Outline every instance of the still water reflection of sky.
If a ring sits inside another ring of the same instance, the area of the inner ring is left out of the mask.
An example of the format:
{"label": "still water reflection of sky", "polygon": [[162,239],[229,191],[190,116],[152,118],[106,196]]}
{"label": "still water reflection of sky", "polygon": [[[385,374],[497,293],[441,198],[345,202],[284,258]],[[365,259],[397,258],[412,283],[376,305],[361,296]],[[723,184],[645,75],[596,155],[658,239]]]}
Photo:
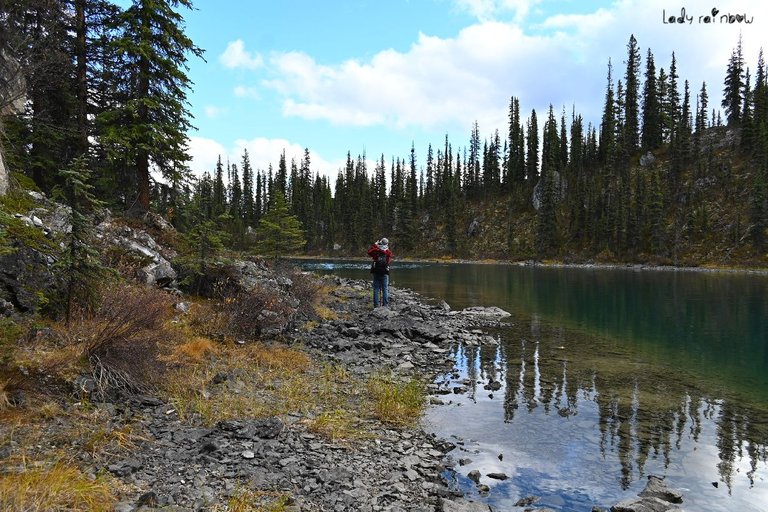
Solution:
{"label": "still water reflection of sky", "polygon": [[[500,347],[456,349],[456,369],[436,380],[445,387],[467,386],[467,393],[441,396],[451,403],[428,410],[427,427],[457,443],[453,459],[471,459],[471,463],[455,466],[454,483],[475,498],[509,511],[517,500],[533,494],[542,498],[534,505],[563,511],[590,510],[593,505],[607,507],[642,490],[648,474],[666,475],[672,486],[684,491],[684,510],[723,511],[768,511],[768,279],[759,276],[565,269],[538,269],[490,265],[400,264],[393,269],[392,286],[408,287],[429,297],[445,300],[455,308],[473,305],[500,306],[514,314],[506,328],[499,330]],[[320,272],[367,279],[367,261],[350,262],[312,262],[309,266]],[[480,479],[492,489],[482,496],[466,475],[475,468],[483,475],[495,472],[508,474],[509,480]],[[495,392],[482,387],[492,379],[503,385]]]}
{"label": "still water reflection of sky", "polygon": [[[465,458],[472,461],[464,465],[456,464],[454,473],[446,474],[468,495],[508,511],[519,499],[532,495],[542,497],[535,505],[560,510],[590,510],[593,505],[607,507],[640,491],[648,474],[667,476],[671,484],[684,492],[686,510],[727,511],[761,511],[768,505],[768,475],[764,431],[750,429],[745,410],[727,411],[721,401],[703,396],[680,385],[660,385],[653,373],[636,378],[617,375],[599,376],[600,367],[573,363],[573,375],[569,369],[570,347],[561,348],[555,365],[542,360],[543,342],[520,341],[516,352],[507,339],[493,355],[482,354],[480,349],[457,349],[455,371],[441,376],[436,381],[449,389],[464,385],[468,392],[440,397],[449,404],[429,409],[426,420],[427,427],[458,444],[451,456],[455,462]],[[490,493],[481,495],[467,475],[474,469],[482,474],[505,473],[510,479],[503,481],[483,477],[480,482],[491,487]],[[495,391],[484,389],[484,383],[499,381],[503,386]],[[507,360],[513,351],[519,359]],[[552,371],[562,373],[553,379]]]}

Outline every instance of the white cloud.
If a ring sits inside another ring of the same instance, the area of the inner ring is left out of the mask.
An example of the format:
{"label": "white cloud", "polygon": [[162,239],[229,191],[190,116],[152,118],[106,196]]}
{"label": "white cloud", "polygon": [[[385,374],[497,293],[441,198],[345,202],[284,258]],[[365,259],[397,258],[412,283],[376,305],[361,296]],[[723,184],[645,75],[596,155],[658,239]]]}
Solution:
{"label": "white cloud", "polygon": [[234,95],[237,97],[251,98],[258,99],[260,96],[257,87],[252,87],[241,85],[237,85],[233,90]]}
{"label": "white cloud", "polygon": [[[308,54],[296,52],[271,55],[270,70],[274,75],[262,84],[282,96],[284,116],[327,121],[332,124],[359,126],[383,125],[395,129],[414,126],[445,131],[458,127],[469,132],[472,121],[477,120],[484,134],[496,128],[504,133],[510,96],[519,96],[525,116],[535,107],[540,117],[551,102],[558,116],[563,106],[570,115],[572,105],[588,120],[599,121],[609,57],[614,65],[614,79],[623,76],[627,41],[633,33],[639,42],[644,66],[646,51],[650,45],[658,68],[669,68],[672,51],[676,52],[679,75],[691,81],[692,103],[704,79],[708,85],[712,105],[716,105],[728,57],[742,31],[746,60],[753,69],[759,44],[768,24],[768,4],[759,0],[724,0],[719,5],[720,12],[746,12],[756,20],[753,25],[700,24],[697,19],[711,8],[687,10],[697,18],[693,24],[678,27],[663,23],[663,13],[670,8],[666,0],[621,0],[586,15],[553,15],[537,26],[525,27],[518,23],[483,21],[461,30],[454,38],[443,38],[422,34],[407,51],[384,50],[365,60],[351,59],[335,64],[320,63]],[[532,7],[536,1],[460,1],[478,13],[510,8],[520,15]]]}
{"label": "white cloud", "polygon": [[219,61],[227,68],[235,68],[256,69],[264,65],[261,54],[252,54],[245,49],[245,43],[240,39],[237,40],[230,42],[225,50],[219,57]]}
{"label": "white cloud", "polygon": [[525,18],[533,6],[541,2],[541,0],[455,0],[455,3],[458,8],[483,21],[493,20],[510,12],[514,13],[514,19],[519,22]]}
{"label": "white cloud", "polygon": [[212,173],[215,168],[217,160],[220,154],[224,159],[227,153],[223,145],[214,140],[201,137],[191,136],[188,141],[188,153],[191,158],[189,165],[193,173],[197,176],[201,176],[206,172]]}
{"label": "white cloud", "polygon": [[204,108],[205,115],[209,118],[213,119],[218,117],[224,113],[228,109],[210,105],[206,105]]}
{"label": "white cloud", "polygon": [[[236,164],[240,167],[244,151],[247,149],[251,165],[254,171],[259,170],[266,172],[271,164],[274,170],[278,165],[281,154],[285,151],[287,165],[291,165],[291,160],[295,159],[298,165],[304,157],[304,147],[297,143],[284,139],[272,139],[261,137],[250,139],[236,139],[229,148],[216,140],[200,137],[189,137],[189,153],[191,157],[190,167],[196,176],[202,176],[205,172],[214,173],[219,156],[224,164],[228,161]],[[344,166],[345,161],[328,161],[310,150],[310,167],[312,174],[319,173],[335,179],[338,170]]]}

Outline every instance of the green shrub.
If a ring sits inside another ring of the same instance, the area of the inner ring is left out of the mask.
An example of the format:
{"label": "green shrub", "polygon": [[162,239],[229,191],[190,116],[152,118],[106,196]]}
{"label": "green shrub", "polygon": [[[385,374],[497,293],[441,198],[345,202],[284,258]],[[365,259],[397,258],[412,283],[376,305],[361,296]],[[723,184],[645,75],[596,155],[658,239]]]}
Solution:
{"label": "green shrub", "polygon": [[16,172],[11,172],[11,184],[14,189],[23,189],[23,190],[40,192],[39,188],[32,178],[22,173]]}

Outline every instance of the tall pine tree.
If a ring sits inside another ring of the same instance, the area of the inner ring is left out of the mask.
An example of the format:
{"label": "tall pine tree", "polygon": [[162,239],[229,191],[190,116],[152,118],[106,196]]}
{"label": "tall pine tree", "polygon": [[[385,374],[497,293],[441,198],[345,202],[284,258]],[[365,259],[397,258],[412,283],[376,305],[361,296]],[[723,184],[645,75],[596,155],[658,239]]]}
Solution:
{"label": "tall pine tree", "polygon": [[187,150],[187,132],[191,127],[191,115],[188,109],[187,94],[192,84],[187,75],[189,55],[201,57],[203,53],[184,32],[183,16],[175,9],[181,7],[192,9],[191,0],[133,0],[132,5],[117,17],[117,25],[120,33],[113,43],[121,59],[113,65],[123,78],[121,85],[120,104],[103,114],[109,128],[105,135],[111,143],[119,146],[130,156],[131,168],[135,174],[137,191],[135,207],[143,211],[150,210],[150,167],[154,166],[167,180],[186,173],[189,156]]}

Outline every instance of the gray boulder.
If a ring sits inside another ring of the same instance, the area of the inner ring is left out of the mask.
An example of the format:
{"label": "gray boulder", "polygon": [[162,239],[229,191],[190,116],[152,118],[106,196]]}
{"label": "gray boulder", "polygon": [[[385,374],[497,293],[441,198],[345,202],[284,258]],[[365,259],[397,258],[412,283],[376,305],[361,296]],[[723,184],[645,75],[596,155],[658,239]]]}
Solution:
{"label": "gray boulder", "polygon": [[682,503],[683,499],[682,494],[677,490],[670,488],[666,483],[663,478],[653,475],[648,476],[648,481],[644,490],[639,493],[639,497],[654,497],[672,503]]}
{"label": "gray boulder", "polygon": [[658,498],[638,497],[625,500],[611,507],[611,512],[675,512],[683,510],[672,504]]}
{"label": "gray boulder", "polygon": [[652,152],[649,151],[647,152],[641,156],[639,162],[641,167],[647,167],[655,163],[656,159]]}
{"label": "gray boulder", "polygon": [[490,505],[459,499],[455,500],[441,499],[438,510],[445,512],[492,512],[493,510]]}
{"label": "gray boulder", "polygon": [[51,257],[28,247],[22,247],[17,250],[0,258],[0,298],[12,304],[20,311],[26,313],[36,312],[40,306],[41,298],[50,296],[56,285],[56,281],[50,266],[55,262]]}
{"label": "gray boulder", "polygon": [[464,309],[459,312],[460,314],[476,318],[478,317],[490,319],[499,319],[511,316],[511,314],[498,307],[488,307],[472,306]]}
{"label": "gray boulder", "polygon": [[467,230],[467,236],[471,238],[479,234],[480,232],[481,226],[478,218],[474,218],[471,222]]}
{"label": "gray boulder", "polygon": [[8,173],[7,169],[5,166],[1,147],[0,150],[0,196],[5,195],[7,192],[9,184]]}
{"label": "gray boulder", "polygon": [[142,282],[152,285],[157,285],[163,287],[172,285],[177,278],[177,274],[168,261],[163,258],[158,262],[148,265],[139,270],[139,277]]}
{"label": "gray boulder", "polygon": [[612,512],[673,512],[683,510],[675,505],[683,502],[682,494],[678,491],[668,487],[663,478],[653,475],[649,475],[647,485],[638,495],[638,497],[625,500],[615,505],[611,509]]}

